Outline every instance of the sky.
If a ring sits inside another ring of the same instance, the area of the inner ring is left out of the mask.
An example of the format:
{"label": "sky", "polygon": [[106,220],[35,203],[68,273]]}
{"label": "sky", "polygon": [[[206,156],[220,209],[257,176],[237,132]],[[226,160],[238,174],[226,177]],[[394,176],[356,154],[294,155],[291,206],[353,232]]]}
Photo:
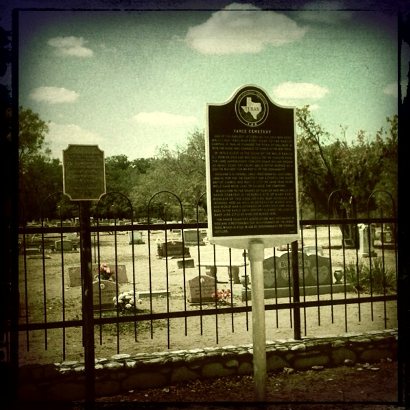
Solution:
{"label": "sky", "polygon": [[403,47],[402,80],[398,78],[399,68],[397,30],[397,15],[389,9],[360,7],[360,2],[298,2],[297,7],[285,7],[285,2],[219,1],[208,3],[207,8],[197,2],[170,2],[168,7],[155,8],[130,2],[120,10],[114,10],[111,2],[95,2],[79,11],[74,10],[75,1],[64,9],[64,2],[57,2],[59,10],[49,11],[42,9],[48,2],[22,1],[18,15],[19,27],[19,105],[33,110],[50,126],[46,141],[54,158],[62,158],[62,151],[70,144],[96,144],[104,151],[105,156],[126,155],[129,160],[157,155],[159,147],[166,145],[171,149],[185,145],[189,136],[197,130],[206,130],[206,104],[220,104],[228,101],[238,88],[251,83],[263,89],[274,103],[284,106],[301,107],[308,104],[315,119],[334,138],[345,138],[349,142],[354,141],[359,129],[365,130],[368,138],[374,137],[376,131],[387,126],[386,117],[397,114],[399,83],[405,95],[409,54],[408,47]]}

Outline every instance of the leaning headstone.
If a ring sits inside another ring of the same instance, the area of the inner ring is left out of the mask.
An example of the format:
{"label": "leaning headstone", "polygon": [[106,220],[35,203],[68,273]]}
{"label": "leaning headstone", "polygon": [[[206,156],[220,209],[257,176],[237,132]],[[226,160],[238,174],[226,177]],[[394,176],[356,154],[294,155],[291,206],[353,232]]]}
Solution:
{"label": "leaning headstone", "polygon": [[215,298],[216,280],[208,275],[202,275],[194,278],[188,281],[187,286],[187,300],[191,303],[195,303],[214,302]]}
{"label": "leaning headstone", "polygon": [[107,280],[103,280],[99,281],[98,280],[93,282],[93,305],[94,309],[108,310],[114,308],[114,303],[113,299],[117,293],[117,286],[115,282]]}

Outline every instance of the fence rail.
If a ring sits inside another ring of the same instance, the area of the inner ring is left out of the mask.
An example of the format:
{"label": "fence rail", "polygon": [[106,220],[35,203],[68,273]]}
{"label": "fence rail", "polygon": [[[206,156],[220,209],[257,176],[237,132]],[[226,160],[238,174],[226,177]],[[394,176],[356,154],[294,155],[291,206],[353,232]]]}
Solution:
{"label": "fence rail", "polygon": [[[93,269],[107,261],[116,275],[116,279],[107,283],[96,277],[94,281],[94,323],[97,355],[123,353],[130,349],[141,351],[158,351],[171,348],[192,348],[202,344],[211,345],[236,342],[250,343],[250,312],[252,308],[249,283],[252,279],[245,251],[225,248],[208,244],[205,237],[206,223],[186,223],[136,224],[115,220],[113,225],[103,225],[98,221],[91,226]],[[293,299],[292,267],[290,246],[265,250],[264,274],[267,332],[268,338],[291,338],[301,334],[306,336],[397,327],[397,249],[395,241],[396,219],[392,218],[318,219],[301,220],[301,240],[298,245],[300,297],[298,302]],[[19,273],[20,307],[18,328],[20,345],[19,354],[20,362],[61,361],[82,357],[84,319],[81,315],[80,245],[79,226],[63,226],[23,227],[19,229],[20,240]],[[360,226],[360,248],[348,247],[341,226]],[[293,314],[299,312],[301,325],[297,329]],[[125,293],[130,303],[118,303]],[[125,281],[120,281],[120,266],[125,273]]]}

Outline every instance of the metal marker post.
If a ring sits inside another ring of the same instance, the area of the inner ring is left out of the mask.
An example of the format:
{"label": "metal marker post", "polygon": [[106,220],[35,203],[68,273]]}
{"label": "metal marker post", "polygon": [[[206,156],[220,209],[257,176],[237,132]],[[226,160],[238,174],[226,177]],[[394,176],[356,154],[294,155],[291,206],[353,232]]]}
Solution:
{"label": "metal marker post", "polygon": [[252,309],[253,346],[253,366],[254,372],[255,394],[256,401],[263,401],[265,398],[266,382],[266,342],[265,319],[264,292],[264,276],[263,272],[264,246],[263,242],[255,241],[250,241],[249,256],[251,271],[251,287]]}
{"label": "metal marker post", "polygon": [[95,388],[94,381],[95,373],[94,369],[95,363],[94,340],[93,292],[92,284],[91,255],[90,217],[89,215],[90,201],[85,201],[80,204],[80,228],[81,248],[80,252],[81,262],[81,273],[83,297],[83,323],[84,329],[83,333],[84,343],[85,365],[85,373],[86,377],[85,382],[86,397],[85,398],[87,409],[91,409],[95,399]]}

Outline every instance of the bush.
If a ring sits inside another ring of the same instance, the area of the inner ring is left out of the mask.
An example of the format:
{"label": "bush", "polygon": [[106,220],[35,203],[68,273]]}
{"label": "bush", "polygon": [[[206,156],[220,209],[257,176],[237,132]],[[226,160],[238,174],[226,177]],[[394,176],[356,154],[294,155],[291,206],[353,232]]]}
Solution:
{"label": "bush", "polygon": [[351,283],[356,290],[362,292],[381,294],[387,293],[396,290],[396,277],[394,271],[388,269],[384,266],[382,258],[371,258],[371,266],[367,266],[362,262],[348,264],[345,269],[346,280]]}

